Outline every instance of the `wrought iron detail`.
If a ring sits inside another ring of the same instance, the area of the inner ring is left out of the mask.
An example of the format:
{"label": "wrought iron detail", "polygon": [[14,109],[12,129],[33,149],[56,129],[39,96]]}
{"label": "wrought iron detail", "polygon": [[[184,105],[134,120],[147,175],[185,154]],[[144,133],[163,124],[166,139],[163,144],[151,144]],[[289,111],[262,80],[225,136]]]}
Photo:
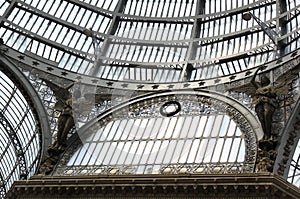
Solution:
{"label": "wrought iron detail", "polygon": [[[227,115],[236,123],[243,134],[243,137],[245,141],[245,155],[244,162],[234,166],[234,163],[223,164],[208,163],[209,166],[205,167],[203,163],[202,167],[198,164],[185,164],[186,167],[178,165],[162,165],[160,171],[162,174],[166,171],[162,168],[172,168],[172,173],[177,173],[180,171],[186,170],[192,173],[195,172],[213,173],[218,171],[222,173],[230,172],[231,173],[249,173],[254,172],[256,157],[257,147],[256,143],[257,139],[255,134],[258,130],[253,126],[250,118],[247,118],[252,115],[249,111],[245,116],[245,112],[241,113],[241,109],[236,108],[239,103],[228,97],[221,99],[214,92],[207,95],[200,92],[196,94],[186,93],[183,94],[179,92],[175,95],[174,93],[166,93],[158,95],[136,98],[138,99],[133,99],[131,104],[126,103],[120,104],[113,110],[109,110],[98,116],[78,130],[78,133],[81,139],[85,139],[85,129],[89,129],[90,132],[95,132],[99,129],[113,120],[118,120],[144,118],[152,118],[161,117],[160,112],[161,105],[169,101],[178,101],[181,105],[181,110],[177,114],[184,116],[198,115],[201,114],[216,115],[222,113]],[[73,175],[77,174],[84,175],[89,175],[96,171],[99,172],[109,174],[124,174],[130,172],[134,173],[136,167],[132,163],[130,169],[127,165],[113,167],[109,166],[101,166],[97,165],[91,166],[67,166],[67,164],[74,153],[82,145],[79,141],[69,147],[60,161],[54,172],[55,175]]]}
{"label": "wrought iron detail", "polygon": [[[48,68],[53,65],[49,63],[40,62],[40,65],[36,66],[33,66],[27,63],[38,60],[34,57],[29,55],[24,54],[25,58],[24,60],[19,60],[20,53],[12,49],[4,53],[6,57],[12,60],[16,60],[16,63],[24,70],[28,71],[38,77],[56,79],[63,79],[66,81],[73,81],[78,77],[78,73],[73,72],[69,71],[67,76],[62,75],[62,73],[66,73],[67,71],[63,69],[57,68],[54,70],[49,71]],[[86,75],[82,75],[80,80],[83,84],[95,86],[112,87],[107,85],[113,83],[113,88],[123,90],[135,90],[138,88],[143,91],[153,91],[153,85],[157,91],[164,90],[169,90],[170,86],[177,89],[187,89],[181,82],[173,82],[169,83],[167,82],[158,84],[154,82],[145,84],[131,82],[125,80],[120,83],[118,79],[118,81],[103,78],[99,78],[98,81],[95,81],[95,77]],[[227,88],[235,87],[238,85],[242,85],[250,81],[249,74],[253,74],[256,68],[252,68],[245,71],[236,74],[235,80],[230,80],[228,76],[212,78],[204,80],[201,80],[190,82],[189,88],[201,88],[214,87],[217,85],[223,85]],[[283,61],[279,63],[275,60],[264,64],[266,72],[277,70],[274,76],[274,80],[279,76],[293,69],[299,65],[300,61],[300,56],[293,56],[293,53],[290,53],[281,58]],[[4,49],[6,48],[3,44],[0,49]],[[124,87],[124,83],[126,83],[126,87]],[[214,81],[218,79],[217,83]]]}
{"label": "wrought iron detail", "polygon": [[20,173],[20,179],[27,179],[28,173],[27,167],[26,164],[26,160],[22,146],[20,141],[13,128],[5,116],[1,111],[0,113],[0,124],[5,128],[9,138],[10,138],[12,144],[13,144],[19,167]]}
{"label": "wrought iron detail", "polygon": [[0,184],[0,198],[4,198],[6,194],[6,189],[5,184],[6,184],[5,180],[0,172],[0,181],[1,179]]}

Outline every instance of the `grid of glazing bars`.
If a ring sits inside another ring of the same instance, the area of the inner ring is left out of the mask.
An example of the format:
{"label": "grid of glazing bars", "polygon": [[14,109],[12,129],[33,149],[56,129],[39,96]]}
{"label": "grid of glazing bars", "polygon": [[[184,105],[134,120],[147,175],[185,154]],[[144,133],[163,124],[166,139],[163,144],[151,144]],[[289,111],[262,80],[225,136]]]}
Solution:
{"label": "grid of glazing bars", "polygon": [[287,180],[299,187],[300,185],[300,142],[298,139],[298,143],[292,159],[290,166],[290,168]]}
{"label": "grid of glazing bars", "polygon": [[[4,1],[0,4],[1,21],[1,36],[6,44],[25,53],[30,52],[56,62],[58,67],[84,74],[91,74],[95,59],[92,39],[83,33],[84,29],[89,28],[93,29],[100,51],[99,71],[92,73],[98,77],[115,80],[172,82],[181,81],[187,63],[192,64],[193,68],[188,80],[197,80],[233,74],[261,64],[273,58],[277,47],[254,20],[246,21],[242,19],[242,14],[249,11],[259,18],[282,36],[281,40],[285,42],[285,47],[281,49],[284,53],[289,52],[299,47],[298,5],[297,1],[279,2],[274,0],[246,1],[233,0],[224,2],[220,0],[210,1],[187,1],[183,0],[151,1],[124,0],[116,1],[34,1],[15,1],[10,2]],[[276,12],[280,4],[280,19],[278,23]],[[167,78],[163,74],[174,73]]]}
{"label": "grid of glazing bars", "polygon": [[7,192],[15,180],[19,180],[22,173],[25,172],[30,176],[34,174],[39,163],[39,157],[41,148],[40,143],[39,131],[37,128],[37,123],[30,107],[21,92],[15,85],[4,73],[0,71],[0,116],[1,120],[0,127],[0,149],[1,153],[0,156],[1,162],[0,160],[1,175],[0,173],[1,187],[2,185]]}
{"label": "grid of glazing bars", "polygon": [[67,165],[68,167],[85,166],[104,166],[117,169],[126,166],[131,168],[133,173],[145,174],[150,172],[158,173],[164,165],[174,165],[178,164],[187,165],[210,164],[243,164],[245,156],[245,146],[244,139],[240,130],[236,123],[226,115],[221,115],[210,114],[202,115],[167,117],[143,118],[115,120],[111,122],[91,135],[88,139],[83,140],[84,145],[77,150]]}

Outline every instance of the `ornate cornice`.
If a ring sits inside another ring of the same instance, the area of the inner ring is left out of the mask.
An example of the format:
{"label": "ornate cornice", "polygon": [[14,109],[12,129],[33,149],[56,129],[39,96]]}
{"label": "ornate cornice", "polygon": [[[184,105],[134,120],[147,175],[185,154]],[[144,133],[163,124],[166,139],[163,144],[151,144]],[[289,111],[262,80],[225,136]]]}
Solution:
{"label": "ornate cornice", "polygon": [[295,199],[300,198],[300,190],[280,177],[269,173],[262,173],[260,174],[220,175],[134,175],[108,176],[54,177],[34,177],[30,180],[26,181],[16,181],[11,190],[7,195],[7,199],[14,198],[50,198],[57,197],[88,198],[105,198],[109,197],[116,198],[122,197],[133,198],[150,197],[148,198],[172,197],[181,198],[185,197],[194,198],[222,198],[226,197],[235,198],[253,198],[257,197],[264,198],[284,198]]}

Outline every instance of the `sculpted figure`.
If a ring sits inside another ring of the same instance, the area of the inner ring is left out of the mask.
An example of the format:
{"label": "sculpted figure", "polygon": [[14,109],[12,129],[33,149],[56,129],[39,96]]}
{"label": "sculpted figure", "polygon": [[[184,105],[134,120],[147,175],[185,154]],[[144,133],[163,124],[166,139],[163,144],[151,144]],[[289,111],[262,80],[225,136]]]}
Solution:
{"label": "sculpted figure", "polygon": [[254,74],[250,82],[250,83],[237,87],[229,89],[232,91],[238,92],[245,93],[252,97],[252,102],[255,106],[255,111],[261,124],[264,134],[264,140],[270,139],[272,136],[272,124],[273,120],[272,118],[275,111],[279,106],[278,95],[287,95],[289,90],[289,86],[298,74],[296,70],[287,72],[283,75],[277,78],[275,82],[272,83],[268,77],[264,74],[260,76],[260,81],[257,82],[256,79],[258,75],[258,72],[264,70],[264,66],[257,68]]}
{"label": "sculpted figure", "polygon": [[274,86],[270,84],[271,82],[267,76],[265,75],[262,76],[259,83],[255,81],[257,74],[260,69],[258,69],[255,73],[251,81],[251,82],[255,88],[255,93],[253,96],[253,102],[255,105],[255,110],[260,121],[264,134],[264,138],[267,139],[271,137],[272,125],[272,118],[275,110],[278,105],[277,104],[276,95]]}
{"label": "sculpted figure", "polygon": [[68,86],[64,88],[57,85],[48,80],[44,79],[43,80],[50,88],[53,92],[53,93],[56,98],[56,102],[54,108],[56,111],[60,112],[58,119],[57,135],[56,140],[53,144],[49,146],[48,151],[53,153],[57,152],[58,153],[64,151],[66,146],[67,136],[70,131],[74,126],[75,125],[72,110],[72,95],[70,91],[68,90],[74,85],[73,83]]}
{"label": "sculpted figure", "polygon": [[67,145],[67,140],[68,134],[75,125],[74,116],[74,112],[79,113],[77,112],[88,114],[94,106],[110,99],[112,95],[106,92],[95,94],[97,93],[92,93],[87,91],[87,93],[83,94],[81,93],[80,89],[75,89],[72,94],[69,90],[75,85],[72,83],[66,87],[62,87],[46,79],[42,79],[46,84],[53,92],[56,99],[56,102],[54,108],[57,111],[61,113],[58,118],[57,135],[56,140],[53,144],[49,146],[48,151],[49,153],[53,153],[58,154],[64,151]]}
{"label": "sculpted figure", "polygon": [[62,87],[46,79],[42,79],[46,84],[53,92],[56,99],[54,110],[60,112],[58,119],[57,131],[56,138],[55,142],[51,144],[48,148],[48,155],[45,155],[42,161],[38,171],[38,175],[47,175],[51,173],[59,160],[61,154],[66,150],[67,144],[68,135],[72,129],[75,125],[74,116],[74,112],[79,111],[89,114],[90,110],[95,105],[103,102],[103,101],[111,99],[111,94],[103,93],[97,94],[88,92],[82,95],[80,90],[74,90],[72,94],[69,90],[75,85],[72,83],[66,87]]}

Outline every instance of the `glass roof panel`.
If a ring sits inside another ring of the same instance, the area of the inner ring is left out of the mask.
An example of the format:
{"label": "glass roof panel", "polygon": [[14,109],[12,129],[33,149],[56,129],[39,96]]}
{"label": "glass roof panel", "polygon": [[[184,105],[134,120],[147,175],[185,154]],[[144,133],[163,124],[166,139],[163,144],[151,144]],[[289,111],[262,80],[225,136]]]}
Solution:
{"label": "glass roof panel", "polygon": [[[12,184],[15,180],[24,179],[34,174],[36,170],[41,151],[39,131],[36,119],[32,110],[21,91],[16,86],[13,82],[7,75],[0,71],[0,112],[0,145],[1,143],[0,152],[0,185],[4,190],[8,191]],[[0,198],[3,197],[2,193],[1,191]]]}
{"label": "glass roof panel", "polygon": [[[293,33],[286,36],[287,47],[281,51],[285,53],[297,47],[297,17],[291,17],[287,22],[287,32],[279,26],[276,14],[276,1],[251,0],[239,1],[226,1],[216,0],[207,2],[194,0],[162,1],[155,0],[147,1],[130,0],[126,1],[60,1],[38,1],[21,1],[10,7],[8,3],[2,3],[1,9],[3,13],[7,11],[1,27],[1,36],[6,44],[22,52],[31,53],[56,62],[56,66],[71,71],[113,80],[146,81],[138,75],[143,68],[149,77],[153,74],[161,78],[149,81],[162,82],[175,82],[182,81],[186,63],[191,63],[192,71],[189,80],[194,81],[234,74],[262,64],[273,59],[277,56],[276,44],[266,33],[257,21],[253,19],[248,21],[242,20],[242,15],[246,12],[250,12],[270,28],[279,34],[287,34],[290,29]],[[136,68],[131,73],[130,78],[121,78],[120,72],[113,75],[107,73],[101,74],[101,70],[113,71],[117,68],[128,70],[132,65]],[[96,57],[100,59],[98,63],[101,69],[97,71],[90,71]],[[293,9],[297,4],[292,1],[288,4],[291,16],[297,14]],[[94,55],[93,44],[101,49],[100,54]],[[84,29],[91,29],[93,39],[84,33]],[[164,77],[170,77],[169,73],[178,76],[165,81]],[[160,67],[164,70],[153,70]],[[77,57],[68,59],[72,56]]]}
{"label": "glass roof panel", "polygon": [[298,143],[293,155],[292,162],[291,162],[289,171],[287,180],[292,183],[299,187],[300,187],[300,140],[299,138]]}
{"label": "glass roof panel", "polygon": [[[229,128],[232,128],[232,135],[228,135],[220,136],[220,127],[229,120],[227,115],[219,115],[217,116],[194,116],[182,117],[141,119],[119,120],[115,120],[99,130],[87,139],[86,143],[73,155],[67,166],[70,167],[84,165],[97,167],[105,165],[108,168],[121,169],[130,165],[133,173],[146,173],[150,171],[153,173],[160,173],[162,168],[167,165],[186,164],[193,164],[216,163],[220,164],[229,162],[234,164],[243,163],[245,154],[245,148],[239,146],[244,144],[241,134],[237,135],[238,128],[232,120]],[[197,121],[202,120],[206,120],[206,125],[197,124],[197,126],[191,127],[192,120]],[[224,147],[228,147],[229,142],[231,148],[237,150],[224,150]],[[204,133],[201,133],[202,129],[204,129]],[[189,152],[194,150],[194,154]],[[160,126],[155,129],[154,126]],[[225,141],[228,144],[224,145]]]}
{"label": "glass roof panel", "polygon": [[175,17],[182,17],[195,16],[195,9],[196,11],[195,1],[193,0],[188,1],[184,0],[172,1],[174,0],[167,0],[163,1],[157,0],[144,1],[134,0],[128,0],[126,3],[124,14],[134,15],[148,17],[168,17],[166,18]]}

